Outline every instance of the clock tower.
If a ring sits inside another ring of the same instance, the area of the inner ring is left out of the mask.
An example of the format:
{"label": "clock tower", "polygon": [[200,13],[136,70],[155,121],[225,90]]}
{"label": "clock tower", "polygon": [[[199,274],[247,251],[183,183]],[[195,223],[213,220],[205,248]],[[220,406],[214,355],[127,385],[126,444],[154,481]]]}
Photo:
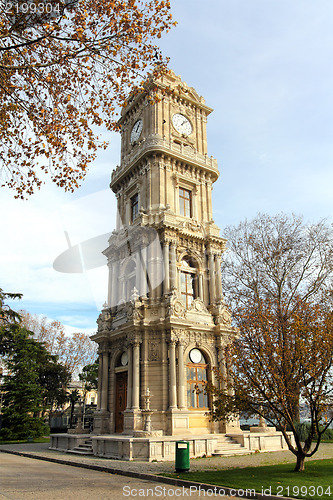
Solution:
{"label": "clock tower", "polygon": [[[118,200],[117,224],[104,253],[108,259],[109,277],[108,300],[98,319],[98,330],[93,339],[99,344],[99,370],[98,405],[94,423],[94,433],[139,436],[190,436],[240,430],[237,421],[228,424],[210,422],[206,414],[212,403],[204,391],[205,381],[214,380],[214,367],[227,375],[226,349],[235,334],[228,311],[223,300],[220,266],[225,243],[213,219],[211,194],[213,184],[219,176],[216,160],[207,154],[206,124],[208,116],[212,111],[201,96],[170,71],[159,80],[150,82],[147,93],[134,96],[123,111],[120,121],[121,129],[121,163],[112,173],[110,186]],[[152,104],[153,96],[158,96],[156,102]]]}

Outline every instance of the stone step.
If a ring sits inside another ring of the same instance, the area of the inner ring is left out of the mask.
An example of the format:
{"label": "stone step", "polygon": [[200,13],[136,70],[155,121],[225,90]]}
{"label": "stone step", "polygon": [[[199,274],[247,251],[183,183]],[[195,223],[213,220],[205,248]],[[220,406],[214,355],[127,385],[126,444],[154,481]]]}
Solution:
{"label": "stone step", "polygon": [[214,456],[226,456],[241,455],[245,455],[254,453],[254,451],[250,451],[245,449],[246,448],[238,449],[234,449],[230,448],[230,449],[221,450],[217,450],[211,454]]}
{"label": "stone step", "polygon": [[67,453],[77,454],[78,455],[93,455],[93,451],[91,449],[90,451],[86,450],[82,450],[76,449],[75,448],[71,450],[67,450]]}
{"label": "stone step", "polygon": [[223,444],[218,444],[218,445],[217,449],[220,450],[239,449],[243,449],[244,448],[241,444],[237,443],[221,443]]}
{"label": "stone step", "polygon": [[92,444],[91,445],[88,443],[84,443],[86,444],[81,444],[71,450],[67,450],[68,453],[70,453],[82,455],[93,455],[93,451]]}
{"label": "stone step", "polygon": [[245,447],[229,436],[220,436],[217,441],[217,446],[216,450],[211,455],[218,456],[225,456],[245,454],[252,453],[245,449]]}

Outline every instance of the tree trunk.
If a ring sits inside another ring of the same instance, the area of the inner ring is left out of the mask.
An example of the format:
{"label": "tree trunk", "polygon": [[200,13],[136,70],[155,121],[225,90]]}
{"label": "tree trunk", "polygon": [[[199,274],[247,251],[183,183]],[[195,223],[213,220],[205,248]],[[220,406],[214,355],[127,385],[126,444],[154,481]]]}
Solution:
{"label": "tree trunk", "polygon": [[296,465],[294,471],[297,472],[302,472],[304,471],[304,467],[305,457],[303,454],[298,454],[297,456],[297,460]]}

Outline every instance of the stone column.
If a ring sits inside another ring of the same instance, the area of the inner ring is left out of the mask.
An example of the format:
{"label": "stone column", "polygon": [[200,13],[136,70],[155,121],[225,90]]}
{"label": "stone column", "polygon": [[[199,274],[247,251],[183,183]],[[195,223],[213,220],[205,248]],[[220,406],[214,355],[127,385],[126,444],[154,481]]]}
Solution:
{"label": "stone column", "polygon": [[120,212],[121,210],[120,202],[121,204],[120,192],[118,192],[117,194],[116,192],[117,203],[117,207],[116,224],[116,229],[119,230],[122,224]]}
{"label": "stone column", "polygon": [[101,402],[101,411],[107,411],[108,401],[108,387],[109,365],[109,353],[106,351],[104,351],[102,357],[103,355],[103,362],[102,381]]}
{"label": "stone column", "polygon": [[172,340],[169,343],[169,408],[177,408],[177,400],[176,379],[176,366],[175,347],[176,341]]}
{"label": "stone column", "polygon": [[178,407],[182,409],[185,408],[185,383],[184,362],[184,347],[181,341],[178,345],[178,384],[179,388],[178,399]]}
{"label": "stone column", "polygon": [[210,180],[208,180],[206,184],[207,202],[207,218],[209,222],[212,218],[212,204],[211,200],[212,190],[212,184]]}
{"label": "stone column", "polygon": [[140,342],[134,342],[133,345],[133,390],[132,409],[139,409],[140,405]]}
{"label": "stone column", "polygon": [[221,267],[221,260],[219,255],[215,255],[215,269],[216,275],[215,273],[216,279],[216,300],[217,302],[221,301],[222,297],[222,286]]}
{"label": "stone column", "polygon": [[149,254],[148,250],[149,244],[149,239],[148,241],[147,239],[145,248],[143,250],[143,257],[145,269],[145,287],[146,293],[147,295],[150,291],[150,278],[149,271],[150,273],[149,266]]}
{"label": "stone column", "polygon": [[171,243],[170,252],[171,261],[170,278],[170,284],[171,288],[176,288],[177,286],[176,277],[177,279],[176,260],[176,245],[175,243]]}
{"label": "stone column", "polygon": [[107,303],[110,308],[112,304],[112,284],[114,271],[112,262],[109,262],[108,265],[109,274],[108,283],[108,296]]}
{"label": "stone column", "polygon": [[147,247],[147,271],[149,286],[149,296],[151,300],[153,297],[154,278],[152,270],[153,266],[153,243],[149,242],[149,243]]}
{"label": "stone column", "polygon": [[131,343],[128,347],[128,377],[127,398],[127,409],[131,409],[132,407],[132,392],[133,384],[132,386],[133,374],[133,363],[132,346]]}
{"label": "stone column", "polygon": [[157,293],[158,271],[157,250],[157,248],[156,239],[155,238],[150,246],[151,253],[150,251],[150,272],[152,287],[152,298],[155,300],[157,297]]}
{"label": "stone column", "polygon": [[136,268],[136,272],[135,287],[138,292],[139,296],[141,295],[141,286],[142,288],[141,281],[141,273],[140,250],[141,250],[139,245],[136,250],[135,259]]}
{"label": "stone column", "polygon": [[159,300],[162,296],[162,289],[164,273],[164,259],[161,246],[159,239],[157,237],[156,246],[155,258],[156,262],[156,274],[157,278],[156,289],[156,296]]}
{"label": "stone column", "polygon": [[198,276],[198,284],[199,290],[198,288],[199,297],[202,301],[204,300],[203,285],[203,276],[201,271]]}
{"label": "stone column", "polygon": [[163,253],[164,263],[165,276],[164,279],[164,294],[165,294],[169,293],[170,289],[170,282],[169,263],[169,243],[168,241],[164,241]]}
{"label": "stone column", "polygon": [[112,281],[110,295],[110,307],[113,308],[117,306],[118,301],[118,297],[119,289],[118,291],[119,284],[118,280],[119,274],[119,263],[115,260],[112,264]]}
{"label": "stone column", "polygon": [[210,251],[209,258],[209,284],[210,300],[210,304],[214,304],[216,299],[215,296],[215,289],[216,291],[215,282],[215,273],[214,258],[214,254]]}
{"label": "stone column", "polygon": [[144,245],[141,245],[140,250],[140,286],[139,295],[144,297],[147,293],[147,270],[146,253],[146,249]]}
{"label": "stone column", "polygon": [[101,409],[102,383],[103,363],[103,358],[102,353],[99,353],[99,358],[98,377],[98,385],[97,404],[97,410],[99,410]]}

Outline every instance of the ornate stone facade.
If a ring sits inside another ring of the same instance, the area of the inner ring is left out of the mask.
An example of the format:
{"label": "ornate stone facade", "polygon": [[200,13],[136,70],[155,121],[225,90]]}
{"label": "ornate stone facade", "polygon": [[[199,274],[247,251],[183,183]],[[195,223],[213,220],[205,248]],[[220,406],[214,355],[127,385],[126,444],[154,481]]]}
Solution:
{"label": "ornate stone facade", "polygon": [[219,176],[216,160],[207,156],[206,125],[207,117],[212,111],[194,89],[189,87],[171,72],[153,85],[158,88],[159,102],[150,105],[146,95],[136,95],[124,110],[120,120],[122,136],[121,164],[112,173],[110,186],[118,200],[117,226],[104,253],[108,258],[109,276],[108,302],[98,318],[98,332],[93,338],[99,345],[99,385],[98,410],[95,417],[95,433],[104,434],[122,433],[129,434],[142,430],[144,405],[143,396],[150,389],[152,413],[152,429],[168,435],[186,435],[202,433],[223,432],[239,429],[237,421],[228,425],[209,422],[206,413],[211,403],[198,388],[205,379],[214,380],[214,366],[226,372],[225,349],[234,335],[230,315],[223,302],[220,261],[226,244],[213,220],[211,194],[213,184]]}

